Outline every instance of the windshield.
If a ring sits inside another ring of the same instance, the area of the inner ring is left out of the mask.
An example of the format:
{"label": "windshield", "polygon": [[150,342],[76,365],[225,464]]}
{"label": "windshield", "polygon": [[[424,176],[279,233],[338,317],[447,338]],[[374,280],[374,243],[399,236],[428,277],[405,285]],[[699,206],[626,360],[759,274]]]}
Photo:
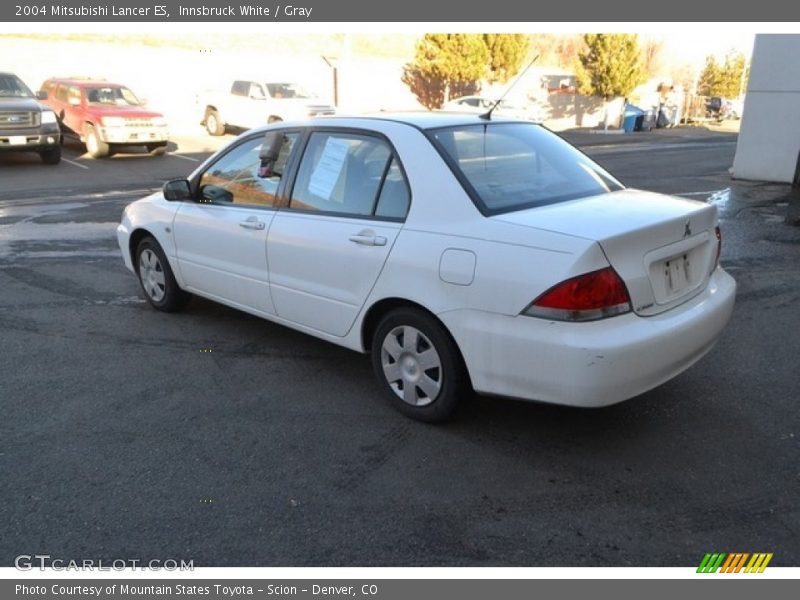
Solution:
{"label": "windshield", "polygon": [[297,98],[306,99],[315,98],[314,94],[310,93],[301,86],[294,83],[266,83],[269,94],[272,98]]}
{"label": "windshield", "polygon": [[13,75],[0,75],[0,97],[33,97],[34,95],[31,91],[20,79]]}
{"label": "windshield", "polygon": [[483,214],[496,214],[610,192],[622,189],[623,185],[590,159],[554,134],[535,124],[515,123],[485,123],[432,130],[430,136]]}
{"label": "windshield", "polygon": [[86,100],[89,104],[121,106],[139,106],[140,102],[131,90],[125,87],[107,86],[100,86],[96,87],[86,88]]}

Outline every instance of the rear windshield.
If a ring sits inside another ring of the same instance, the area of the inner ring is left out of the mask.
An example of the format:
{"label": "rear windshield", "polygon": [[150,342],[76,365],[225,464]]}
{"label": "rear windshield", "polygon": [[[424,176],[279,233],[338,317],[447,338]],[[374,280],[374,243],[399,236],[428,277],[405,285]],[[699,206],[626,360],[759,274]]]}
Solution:
{"label": "rear windshield", "polygon": [[556,135],[537,125],[524,123],[488,123],[435,129],[429,134],[483,214],[496,214],[606,193],[622,189],[623,185],[595,163]]}

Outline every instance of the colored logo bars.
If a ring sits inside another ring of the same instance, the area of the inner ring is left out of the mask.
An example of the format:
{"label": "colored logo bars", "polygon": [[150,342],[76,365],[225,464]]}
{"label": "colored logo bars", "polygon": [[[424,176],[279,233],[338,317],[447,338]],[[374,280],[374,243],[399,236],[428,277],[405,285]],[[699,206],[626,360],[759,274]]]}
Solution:
{"label": "colored logo bars", "polygon": [[718,553],[710,554],[706,553],[697,570],[698,573],[715,573],[718,569],[720,573],[763,573],[773,556],[773,553],[733,553],[729,554],[723,553]]}

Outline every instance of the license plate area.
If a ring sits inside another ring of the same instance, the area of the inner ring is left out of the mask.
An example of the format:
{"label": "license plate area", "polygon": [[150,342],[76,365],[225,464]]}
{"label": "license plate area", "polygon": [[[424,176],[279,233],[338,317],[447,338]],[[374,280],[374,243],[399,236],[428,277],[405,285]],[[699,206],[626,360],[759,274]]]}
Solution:
{"label": "license plate area", "polygon": [[665,288],[669,296],[673,296],[686,290],[689,285],[691,262],[687,253],[664,261],[664,266]]}
{"label": "license plate area", "polygon": [[706,282],[713,260],[713,254],[715,250],[714,241],[708,232],[702,232],[701,234],[655,250],[645,255],[645,264],[651,284],[656,305],[663,306],[669,305],[690,294]]}
{"label": "license plate area", "polygon": [[9,144],[14,146],[27,145],[27,136],[9,136]]}

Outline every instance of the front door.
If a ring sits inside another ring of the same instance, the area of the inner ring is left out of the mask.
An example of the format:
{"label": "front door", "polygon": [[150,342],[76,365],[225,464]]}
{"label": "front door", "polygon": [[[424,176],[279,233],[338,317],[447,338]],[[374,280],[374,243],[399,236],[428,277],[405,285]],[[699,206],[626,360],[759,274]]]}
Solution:
{"label": "front door", "polygon": [[[187,289],[231,305],[268,314],[276,312],[270,297],[267,255],[267,235],[276,212],[275,201],[282,166],[278,163],[267,175],[261,168],[260,151],[263,137],[257,136],[245,140],[224,154],[200,176],[197,188],[197,201],[183,203],[176,215],[173,226],[178,268]],[[290,133],[279,161],[285,161],[298,134]]]}

